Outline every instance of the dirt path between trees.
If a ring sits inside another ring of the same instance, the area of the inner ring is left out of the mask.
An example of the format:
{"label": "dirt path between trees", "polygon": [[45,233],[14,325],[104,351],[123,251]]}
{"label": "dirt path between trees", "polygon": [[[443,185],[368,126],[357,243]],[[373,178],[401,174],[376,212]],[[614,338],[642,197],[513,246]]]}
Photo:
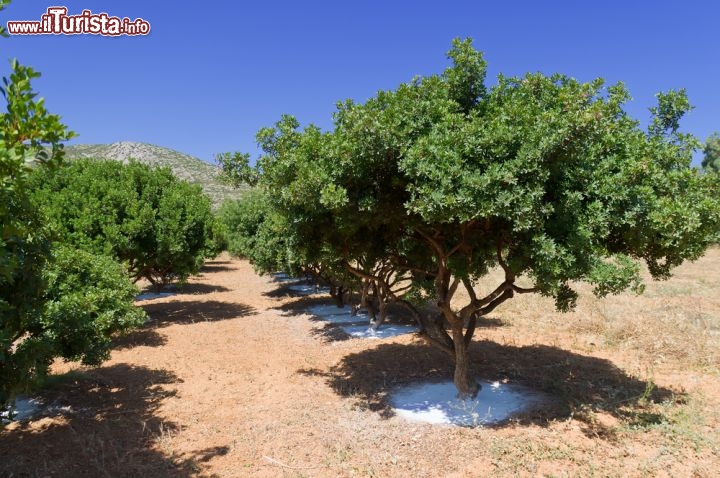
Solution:
{"label": "dirt path between trees", "polygon": [[[587,333],[569,337],[560,327],[543,334],[509,317],[516,309],[497,316],[478,332],[472,351],[479,373],[488,379],[516,381],[554,394],[556,406],[496,428],[474,429],[411,423],[393,415],[384,398],[394,386],[419,380],[450,377],[451,365],[445,357],[412,335],[378,340],[330,340],[318,322],[302,312],[309,303],[329,300],[323,296],[296,297],[270,278],[257,276],[248,263],[223,257],[211,262],[176,295],[140,302],[151,318],[146,327],[118,340],[110,361],[97,369],[85,369],[73,364],[58,364],[55,371],[66,374],[51,382],[41,398],[51,406],[45,416],[11,424],[0,432],[0,477],[165,476],[288,477],[650,476],[709,476],[720,468],[717,444],[717,413],[720,391],[716,372],[684,371],[681,366],[659,365],[652,371],[655,388],[649,387],[645,364],[634,352],[593,343]],[[626,405],[648,390],[651,398],[666,405]],[[685,436],[677,426],[682,414],[691,417],[692,436]],[[544,302],[536,306],[549,314],[553,309]]]}

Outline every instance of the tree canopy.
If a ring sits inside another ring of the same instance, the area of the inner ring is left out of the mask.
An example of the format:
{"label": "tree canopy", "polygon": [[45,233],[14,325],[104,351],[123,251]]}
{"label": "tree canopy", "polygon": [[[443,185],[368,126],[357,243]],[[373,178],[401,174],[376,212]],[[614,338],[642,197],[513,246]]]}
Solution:
{"label": "tree canopy", "polygon": [[704,149],[704,156],[702,162],[702,166],[706,171],[720,173],[720,135],[716,132],[708,137]]}
{"label": "tree canopy", "polygon": [[[455,383],[461,394],[473,396],[478,390],[466,357],[476,322],[516,294],[535,293],[553,297],[559,310],[570,310],[576,303],[575,281],[589,282],[599,297],[629,289],[641,292],[640,261],[645,262],[654,278],[665,279],[678,264],[701,256],[720,226],[719,184],[716,177],[701,174],[689,166],[697,140],[679,130],[679,121],[690,106],[683,90],[659,94],[651,126],[645,131],[622,109],[629,96],[622,83],[606,86],[602,78],[584,83],[564,75],[527,74],[521,77],[499,76],[494,87],[485,85],[486,62],[469,40],[455,40],[448,55],[453,64],[440,74],[416,78],[392,91],[382,91],[362,104],[349,100],[339,103],[330,132],[311,125],[302,129],[295,118],[284,115],[274,127],[261,130],[257,139],[264,153],[250,172],[246,156],[236,155],[228,166],[235,178],[248,177],[264,190],[272,212],[282,218],[290,250],[307,260],[334,260],[357,277],[374,282],[387,298],[405,304],[422,324],[424,336],[456,359]],[[477,280],[498,266],[505,277],[493,290],[477,290]],[[432,302],[437,314],[424,314],[418,304]],[[457,290],[466,289],[468,299],[462,304]]]}
{"label": "tree canopy", "polygon": [[176,178],[168,168],[155,168],[133,161],[126,165],[116,161],[84,159],[70,162],[50,174],[38,170],[34,176],[34,197],[60,241],[97,254],[109,255],[126,264],[131,277],[136,280],[143,278],[160,287],[175,279],[183,280],[197,272],[207,256],[215,253],[213,239],[216,228],[209,200],[198,187]]}

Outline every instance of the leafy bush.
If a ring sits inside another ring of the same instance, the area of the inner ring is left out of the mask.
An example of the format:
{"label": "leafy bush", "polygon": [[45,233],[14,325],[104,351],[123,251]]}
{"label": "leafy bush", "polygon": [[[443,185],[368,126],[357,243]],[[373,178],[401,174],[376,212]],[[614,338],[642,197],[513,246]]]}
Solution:
{"label": "leafy bush", "polygon": [[43,211],[60,241],[97,254],[105,254],[125,263],[132,278],[137,281],[143,277],[159,288],[174,279],[184,280],[193,273],[197,273],[205,258],[222,245],[213,241],[213,233],[218,232],[208,199],[199,188],[176,178],[168,168],[155,168],[133,161],[126,165],[116,161],[83,159],[69,163],[51,174],[38,170],[32,179],[35,185],[34,198]]}
{"label": "leafy bush", "polygon": [[93,254],[61,245],[54,250],[52,263],[45,271],[47,286],[43,311],[41,318],[45,329],[45,335],[51,337],[58,356],[88,365],[96,365],[107,359],[112,336],[129,330],[143,323],[146,318],[145,312],[132,304],[139,289],[129,281],[121,264],[106,256]]}
{"label": "leafy bush", "polygon": [[11,350],[7,351],[0,381],[0,401],[4,401],[14,392],[44,377],[55,358],[78,361],[86,365],[98,365],[108,358],[112,337],[142,324],[147,315],[143,310],[134,306],[133,301],[139,290],[129,280],[122,265],[110,258],[60,245],[53,252],[52,259],[44,270],[43,277],[46,287],[40,301],[42,308],[37,315],[27,318],[22,336],[15,339]]}
{"label": "leafy bush", "polygon": [[228,250],[228,233],[227,228],[221,219],[218,215],[214,215],[208,228],[206,245],[204,255],[207,258],[214,258],[224,251]]}
{"label": "leafy bush", "polygon": [[282,216],[273,211],[265,191],[258,189],[251,189],[241,199],[225,201],[218,212],[218,216],[224,225],[227,236],[228,251],[233,255],[249,260],[259,273],[267,273],[282,270],[295,275],[307,272],[308,262],[305,257],[297,253],[297,249],[291,246],[292,238]]}

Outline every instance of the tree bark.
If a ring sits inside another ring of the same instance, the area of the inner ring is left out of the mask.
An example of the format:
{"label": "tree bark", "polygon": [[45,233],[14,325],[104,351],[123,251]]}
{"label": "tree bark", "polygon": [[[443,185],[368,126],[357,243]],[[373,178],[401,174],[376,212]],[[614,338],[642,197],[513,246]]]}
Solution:
{"label": "tree bark", "polygon": [[374,320],[371,324],[370,328],[375,331],[385,322],[387,314],[386,309],[386,305],[385,298],[382,293],[380,287],[375,283],[373,283],[373,290],[378,299],[378,311],[379,317]]}
{"label": "tree bark", "polygon": [[369,280],[365,280],[362,287],[362,291],[360,301],[360,308],[366,309],[371,323],[375,322],[376,318],[376,312],[374,307],[372,298],[370,296],[370,290],[373,283]]}
{"label": "tree bark", "polygon": [[341,308],[344,307],[344,298],[345,290],[342,285],[338,286],[332,285],[330,287],[330,294],[336,303],[337,307]]}
{"label": "tree bark", "polygon": [[455,355],[455,360],[454,383],[458,391],[459,397],[463,399],[471,399],[476,397],[480,390],[480,386],[472,376],[470,360],[467,351],[465,336],[463,332],[463,324],[461,323],[452,325],[452,333]]}
{"label": "tree bark", "polygon": [[421,336],[425,339],[432,345],[447,353],[454,362],[455,359],[454,343],[451,336],[447,333],[443,316],[440,314],[433,316],[429,314],[423,314],[417,313],[417,319],[423,323]]}

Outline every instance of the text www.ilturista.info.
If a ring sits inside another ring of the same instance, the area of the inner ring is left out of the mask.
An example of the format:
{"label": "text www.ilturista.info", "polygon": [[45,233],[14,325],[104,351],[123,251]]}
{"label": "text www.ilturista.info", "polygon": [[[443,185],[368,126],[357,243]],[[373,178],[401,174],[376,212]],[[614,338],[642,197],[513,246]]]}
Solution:
{"label": "text www.ilturista.info", "polygon": [[40,21],[7,21],[7,33],[18,35],[65,34],[65,35],[90,34],[111,36],[130,35],[147,35],[150,31],[150,23],[140,18],[133,20],[106,15],[106,13],[94,14],[89,10],[85,10],[79,15],[67,15],[67,7],[49,7],[46,14],[43,14]]}

